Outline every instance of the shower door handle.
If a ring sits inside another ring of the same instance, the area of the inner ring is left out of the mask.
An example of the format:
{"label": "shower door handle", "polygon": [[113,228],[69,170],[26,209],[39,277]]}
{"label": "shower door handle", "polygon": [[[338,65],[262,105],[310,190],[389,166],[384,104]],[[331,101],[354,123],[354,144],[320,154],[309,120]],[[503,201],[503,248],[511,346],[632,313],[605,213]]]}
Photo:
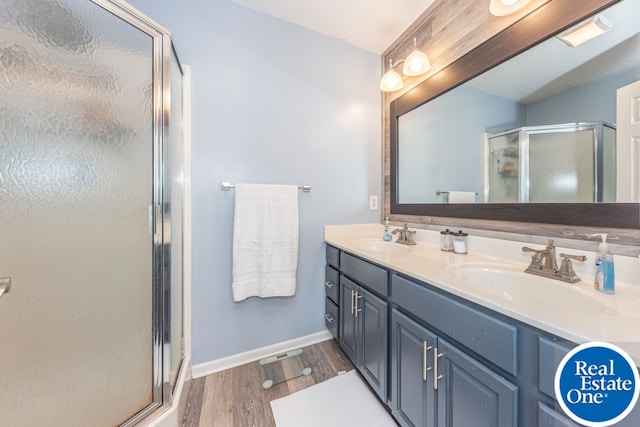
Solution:
{"label": "shower door handle", "polygon": [[5,294],[9,292],[12,284],[11,277],[3,277],[5,278],[0,278],[0,298]]}

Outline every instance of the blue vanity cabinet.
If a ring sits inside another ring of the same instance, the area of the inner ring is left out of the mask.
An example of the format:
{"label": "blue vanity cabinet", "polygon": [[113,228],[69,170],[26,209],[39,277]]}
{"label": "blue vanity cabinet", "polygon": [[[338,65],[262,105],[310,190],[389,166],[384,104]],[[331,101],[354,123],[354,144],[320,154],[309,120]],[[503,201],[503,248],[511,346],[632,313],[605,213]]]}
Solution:
{"label": "blue vanity cabinet", "polygon": [[339,270],[340,266],[340,250],[332,246],[328,245],[326,247],[326,261],[327,265],[329,265],[333,267],[337,270]]}
{"label": "blue vanity cabinet", "polygon": [[359,335],[361,346],[359,365],[362,374],[382,401],[386,402],[387,398],[388,346],[388,303],[369,292],[362,287],[357,297],[361,298],[357,306],[361,311],[357,313],[360,326]]}
{"label": "blue vanity cabinet", "polygon": [[482,427],[510,427],[518,425],[517,413],[518,387],[502,376],[488,368],[424,326],[394,308],[391,317],[391,409],[395,418],[402,426],[449,427],[477,426]]}
{"label": "blue vanity cabinet", "polygon": [[538,402],[538,412],[537,419],[538,417],[537,427],[581,427],[559,412],[550,407],[545,404]]}
{"label": "blue vanity cabinet", "polygon": [[[339,283],[337,296],[325,298],[338,308],[338,343],[383,402],[387,404],[397,422],[402,426],[425,427],[577,427],[575,423],[564,414],[555,400],[553,382],[556,369],[562,359],[576,344],[419,280],[379,266],[344,251],[333,250],[327,257],[326,277],[333,277]],[[640,404],[616,427],[640,427]]]}
{"label": "blue vanity cabinet", "polygon": [[339,330],[338,326],[339,322],[339,271],[329,265],[325,265],[325,279],[324,283],[325,289],[325,325],[335,339],[339,339]]}
{"label": "blue vanity cabinet", "polygon": [[325,325],[333,337],[337,340],[339,339],[339,306],[334,303],[329,297],[325,297],[325,313],[324,317],[325,321]]}
{"label": "blue vanity cabinet", "polygon": [[433,386],[433,349],[436,345],[436,335],[402,313],[396,309],[392,309],[391,318],[391,382],[390,386],[391,392],[391,411],[397,421],[403,426],[417,427],[422,426],[436,426],[436,404],[435,395],[436,391]]}
{"label": "blue vanity cabinet", "polygon": [[575,423],[567,417],[555,401],[554,381],[556,369],[564,357],[575,345],[567,341],[560,340],[550,336],[539,336],[537,341],[538,347],[537,354],[538,368],[538,380],[537,382],[538,390],[541,394],[538,403],[538,420],[537,427],[578,427],[579,425]]}
{"label": "blue vanity cabinet", "polygon": [[341,347],[383,402],[387,399],[388,353],[388,304],[386,300],[388,274],[387,270],[342,251],[340,255],[339,330],[339,343]]}
{"label": "blue vanity cabinet", "polygon": [[518,425],[518,387],[500,375],[465,353],[444,339],[439,338],[435,350],[438,356],[434,356],[438,362],[433,369],[438,392],[437,427],[461,427],[465,426],[484,427],[513,427]]}
{"label": "blue vanity cabinet", "polygon": [[340,281],[340,299],[343,301],[339,308],[339,343],[341,348],[353,363],[357,365],[359,351],[358,346],[358,320],[354,313],[355,305],[354,301],[356,294],[360,287],[350,280],[342,277]]}
{"label": "blue vanity cabinet", "polygon": [[388,303],[346,277],[341,275],[340,282],[340,292],[342,304],[340,306],[339,343],[344,352],[358,368],[371,387],[382,400],[386,402],[387,388],[387,333]]}
{"label": "blue vanity cabinet", "polygon": [[325,325],[336,340],[339,340],[339,306],[340,302],[339,295],[339,264],[340,250],[327,244],[326,249],[326,255],[325,278],[324,282],[325,290],[325,316],[324,314]]}

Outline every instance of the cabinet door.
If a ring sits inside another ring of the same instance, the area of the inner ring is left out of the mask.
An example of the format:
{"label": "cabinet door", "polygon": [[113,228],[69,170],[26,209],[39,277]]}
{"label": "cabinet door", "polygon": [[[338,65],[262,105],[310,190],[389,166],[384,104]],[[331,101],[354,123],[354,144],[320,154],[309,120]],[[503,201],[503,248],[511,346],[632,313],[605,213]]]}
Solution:
{"label": "cabinet door", "polygon": [[551,408],[543,404],[539,403],[538,406],[538,420],[537,427],[580,427],[563,415]]}
{"label": "cabinet door", "polygon": [[517,398],[518,388],[513,384],[440,338],[439,337],[437,351],[440,356],[434,364],[437,368],[436,375],[441,377],[437,382],[438,404],[437,419],[439,427],[508,427],[517,426]]}
{"label": "cabinet door", "polygon": [[357,320],[360,324],[359,337],[362,352],[359,366],[363,375],[368,381],[370,385],[383,401],[386,401],[387,393],[387,337],[388,303],[377,297],[363,288],[359,288],[356,305],[356,314]]}
{"label": "cabinet door", "polygon": [[357,357],[359,353],[358,348],[358,326],[354,311],[354,297],[359,287],[344,276],[340,278],[340,301],[342,302],[339,307],[339,342],[341,347],[345,353],[356,366],[358,366],[358,361]]}
{"label": "cabinet door", "polygon": [[418,427],[435,426],[435,391],[433,385],[433,350],[436,346],[436,336],[426,329],[393,308],[391,316],[391,391],[390,405],[396,420],[403,426]]}

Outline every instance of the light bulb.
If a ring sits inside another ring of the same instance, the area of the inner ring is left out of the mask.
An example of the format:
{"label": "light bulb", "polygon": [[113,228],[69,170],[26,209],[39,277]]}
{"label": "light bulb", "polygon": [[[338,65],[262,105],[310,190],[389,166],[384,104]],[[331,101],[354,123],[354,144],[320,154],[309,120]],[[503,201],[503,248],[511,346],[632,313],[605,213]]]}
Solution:
{"label": "light bulb", "polygon": [[428,58],[422,51],[415,50],[408,56],[405,62],[403,69],[403,73],[408,76],[415,76],[426,73],[430,67],[430,63]]}
{"label": "light bulb", "polygon": [[393,60],[389,58],[389,70],[382,76],[380,84],[380,90],[387,92],[395,91],[401,89],[403,85],[402,77],[393,69]]}
{"label": "light bulb", "polygon": [[427,72],[430,68],[430,62],[427,55],[418,49],[416,39],[415,37],[413,41],[414,45],[413,50],[405,60],[403,68],[403,74],[410,76],[415,76],[423,74]]}
{"label": "light bulb", "polygon": [[393,91],[401,89],[403,86],[403,82],[401,77],[398,73],[393,70],[388,70],[381,79],[380,88],[383,91]]}

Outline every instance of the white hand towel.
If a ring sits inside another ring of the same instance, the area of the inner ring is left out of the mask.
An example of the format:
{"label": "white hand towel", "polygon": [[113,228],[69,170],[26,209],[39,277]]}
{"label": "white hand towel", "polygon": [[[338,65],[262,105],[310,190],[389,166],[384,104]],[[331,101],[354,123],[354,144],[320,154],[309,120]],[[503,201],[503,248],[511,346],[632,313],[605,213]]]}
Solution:
{"label": "white hand towel", "polygon": [[299,225],[298,220],[298,186],[287,185],[235,184],[235,204],[233,246],[233,277],[232,288],[234,301],[241,301],[252,296],[266,297],[295,295],[298,251]]}
{"label": "white hand towel", "polygon": [[454,191],[450,191],[448,197],[448,203],[475,203],[476,199],[476,195],[475,192]]}

